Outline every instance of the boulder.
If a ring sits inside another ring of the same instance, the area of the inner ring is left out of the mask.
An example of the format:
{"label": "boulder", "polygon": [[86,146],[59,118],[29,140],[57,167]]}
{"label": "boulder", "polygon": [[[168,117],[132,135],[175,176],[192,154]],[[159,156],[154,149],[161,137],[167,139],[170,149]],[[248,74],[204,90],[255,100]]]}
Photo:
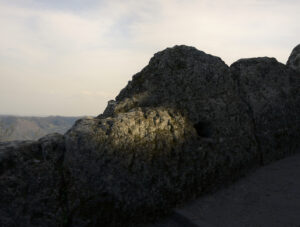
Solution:
{"label": "boulder", "polygon": [[69,172],[72,186],[68,194],[72,195],[69,207],[74,211],[71,223],[75,226],[110,226],[121,226],[153,220],[167,213],[175,206],[185,200],[223,184],[227,181],[231,181],[257,164],[259,157],[257,145],[251,131],[252,123],[246,112],[246,107],[239,98],[235,82],[231,76],[229,68],[220,58],[209,55],[192,47],[176,46],[155,54],[148,65],[130,81],[117,97],[115,101],[111,101],[103,114],[94,119],[86,119],[78,122],[66,135],[66,146],[65,165]]}
{"label": "boulder", "polygon": [[252,122],[252,134],[254,135],[258,150],[261,155],[261,164],[265,164],[272,161],[283,157],[294,152],[299,144],[300,133],[299,129],[300,127],[299,123],[300,103],[299,94],[300,86],[299,75],[295,72],[273,58],[260,58],[242,59],[232,64],[230,68],[233,77],[237,84],[239,92],[239,96],[247,108],[247,112]]}

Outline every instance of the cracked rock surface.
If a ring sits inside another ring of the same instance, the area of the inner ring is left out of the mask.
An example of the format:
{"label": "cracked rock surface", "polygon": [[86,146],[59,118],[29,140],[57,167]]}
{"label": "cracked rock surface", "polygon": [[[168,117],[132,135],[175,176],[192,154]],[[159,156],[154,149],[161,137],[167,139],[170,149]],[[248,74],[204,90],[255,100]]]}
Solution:
{"label": "cracked rock surface", "polygon": [[219,58],[187,46],[175,46],[155,54],[146,67],[133,78],[114,100],[110,101],[104,113],[95,118],[80,119],[65,135],[49,135],[35,142],[17,142],[0,144],[0,192],[3,196],[0,200],[0,225],[11,226],[135,226],[152,221],[168,213],[179,204],[229,183],[256,167],[294,153],[299,145],[299,100],[299,75],[292,67],[281,64],[273,58],[263,58],[241,59],[229,67]]}

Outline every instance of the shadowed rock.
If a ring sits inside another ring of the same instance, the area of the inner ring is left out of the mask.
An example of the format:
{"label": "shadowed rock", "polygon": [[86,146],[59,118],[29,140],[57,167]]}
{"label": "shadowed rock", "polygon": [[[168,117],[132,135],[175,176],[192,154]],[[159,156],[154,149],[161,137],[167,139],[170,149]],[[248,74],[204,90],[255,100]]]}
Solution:
{"label": "shadowed rock", "polygon": [[64,221],[64,202],[62,166],[64,147],[63,137],[58,134],[51,134],[35,142],[31,141],[18,141],[14,142],[0,143],[0,226],[60,226]]}
{"label": "shadowed rock", "polygon": [[[18,166],[7,167],[7,161],[1,162],[1,177],[24,177],[27,187],[32,187],[30,182],[42,173],[44,167],[49,170],[42,175],[47,181],[31,191],[42,205],[40,199],[47,195],[53,203],[46,208],[42,207],[39,217],[48,218],[44,224],[31,218],[36,217],[34,211],[26,207],[31,204],[22,193],[16,197],[24,202],[13,206],[23,211],[17,213],[20,221],[14,222],[13,208],[7,213],[5,207],[9,200],[1,203],[0,212],[4,213],[9,227],[26,219],[31,225],[48,226],[91,226],[136,226],[156,219],[170,212],[172,208],[189,199],[233,181],[255,167],[293,153],[299,145],[299,77],[295,71],[271,58],[242,59],[233,64],[230,68],[219,58],[187,46],[175,46],[155,54],[146,67],[133,78],[114,100],[110,101],[104,113],[95,118],[80,119],[64,136],[46,137],[37,142],[19,144],[11,148],[6,144],[1,144],[4,160],[8,160],[6,154],[20,154],[24,151],[35,154],[44,154],[44,145],[48,144],[48,159],[43,159],[37,168],[42,170],[35,173],[33,165],[24,165],[33,174],[23,176]],[[19,180],[11,188],[12,194],[19,190]],[[33,154],[29,163],[36,159]],[[10,160],[20,160],[11,156]],[[49,193],[50,188],[56,193]]]}
{"label": "shadowed rock", "polygon": [[237,84],[240,98],[247,108],[247,112],[251,120],[253,126],[252,128],[259,153],[261,153],[261,163],[267,163],[273,160],[284,157],[288,154],[293,153],[299,144],[294,142],[300,138],[299,131],[299,115],[300,111],[299,86],[299,77],[296,73],[277,61],[275,58],[263,58],[242,59],[231,65],[231,73]]}

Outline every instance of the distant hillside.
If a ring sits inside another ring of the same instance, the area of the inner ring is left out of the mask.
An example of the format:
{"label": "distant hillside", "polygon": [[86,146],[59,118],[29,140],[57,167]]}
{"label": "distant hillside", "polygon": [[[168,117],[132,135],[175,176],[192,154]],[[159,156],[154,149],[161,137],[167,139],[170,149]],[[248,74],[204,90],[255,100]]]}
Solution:
{"label": "distant hillside", "polygon": [[0,115],[0,142],[6,141],[21,140],[36,140],[45,135],[51,133],[57,132],[62,134],[66,132],[73,124],[79,117],[63,117],[59,116],[41,117],[24,117],[14,116]]}

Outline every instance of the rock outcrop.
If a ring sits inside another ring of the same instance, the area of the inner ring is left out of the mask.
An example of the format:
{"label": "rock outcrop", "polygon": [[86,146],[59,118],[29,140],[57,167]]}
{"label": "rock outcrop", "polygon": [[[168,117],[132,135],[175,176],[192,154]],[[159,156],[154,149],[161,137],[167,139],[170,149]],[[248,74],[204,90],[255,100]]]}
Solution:
{"label": "rock outcrop", "polygon": [[95,118],[80,119],[64,136],[54,135],[43,138],[36,142],[5,143],[0,145],[0,193],[5,196],[0,202],[0,225],[11,226],[97,226],[136,226],[153,220],[168,213],[175,206],[202,193],[213,190],[236,179],[255,167],[294,153],[299,146],[299,120],[300,106],[299,93],[300,83],[297,71],[270,58],[241,59],[229,67],[219,58],[209,55],[192,47],[176,46],[155,54],[146,67],[132,79],[114,100],[110,101],[104,113]]}

